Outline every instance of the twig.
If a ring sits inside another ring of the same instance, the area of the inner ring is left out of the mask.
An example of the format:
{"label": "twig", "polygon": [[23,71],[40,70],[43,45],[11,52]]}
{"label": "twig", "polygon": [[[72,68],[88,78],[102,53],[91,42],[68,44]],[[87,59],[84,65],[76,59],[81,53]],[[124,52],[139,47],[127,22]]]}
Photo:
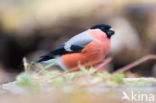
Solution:
{"label": "twig", "polygon": [[133,68],[133,67],[137,67],[136,66],[141,64],[145,62],[146,61],[154,59],[156,59],[156,55],[151,55],[153,54],[149,55],[148,55],[141,58],[123,67],[118,69],[118,70],[112,73],[112,75],[115,75],[119,73],[124,72]]}
{"label": "twig", "polygon": [[87,80],[87,79],[91,77],[92,74],[103,69],[104,69],[105,66],[112,61],[112,57],[108,57],[110,58],[107,58],[100,64],[92,71],[88,74],[81,78],[76,82],[81,83],[82,83]]}
{"label": "twig", "polygon": [[26,58],[24,56],[23,61],[24,71],[27,72],[31,69],[30,68],[29,63],[28,63]]}
{"label": "twig", "polygon": [[112,57],[108,57],[110,58],[107,58],[103,61],[104,62],[96,67],[94,72],[102,70],[104,67],[112,61]]}

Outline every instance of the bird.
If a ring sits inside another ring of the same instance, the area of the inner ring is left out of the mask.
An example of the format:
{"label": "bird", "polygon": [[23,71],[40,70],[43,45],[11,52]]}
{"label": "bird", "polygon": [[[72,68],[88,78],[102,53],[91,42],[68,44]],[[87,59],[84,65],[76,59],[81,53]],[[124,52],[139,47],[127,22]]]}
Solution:
{"label": "bird", "polygon": [[102,62],[107,54],[109,53],[111,41],[111,37],[115,34],[115,31],[110,25],[106,24],[98,24],[91,27],[83,32],[76,35],[70,38],[68,41],[53,49],[48,53],[40,57],[36,62],[39,63],[48,63],[53,62],[57,65],[61,67],[64,71],[73,70],[80,70],[80,65],[84,66],[85,67],[92,67]]}

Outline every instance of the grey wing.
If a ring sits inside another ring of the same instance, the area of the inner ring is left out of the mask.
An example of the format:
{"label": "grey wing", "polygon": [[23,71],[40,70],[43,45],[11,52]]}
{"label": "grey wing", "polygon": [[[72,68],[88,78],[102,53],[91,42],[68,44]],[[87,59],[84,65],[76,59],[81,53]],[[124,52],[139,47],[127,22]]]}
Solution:
{"label": "grey wing", "polygon": [[37,60],[37,62],[40,62],[48,60],[53,58],[58,55],[62,55],[72,53],[81,52],[85,46],[94,40],[93,38],[89,36],[89,30],[86,31],[77,35],[73,37],[68,41],[64,44],[59,46],[59,47],[56,48],[51,51],[47,54],[39,58],[41,59]]}
{"label": "grey wing", "polygon": [[65,43],[64,48],[68,51],[72,51],[70,52],[75,51],[80,51],[88,44],[94,40],[94,38],[89,35],[90,30],[87,30],[73,37],[68,41]]}

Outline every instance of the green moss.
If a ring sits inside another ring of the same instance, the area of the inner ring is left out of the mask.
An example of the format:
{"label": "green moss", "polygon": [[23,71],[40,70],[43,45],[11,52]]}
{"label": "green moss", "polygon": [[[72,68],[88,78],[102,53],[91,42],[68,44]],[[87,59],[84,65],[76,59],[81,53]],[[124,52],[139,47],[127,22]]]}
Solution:
{"label": "green moss", "polygon": [[27,73],[23,73],[21,74],[20,74],[18,78],[20,79],[18,81],[17,84],[18,85],[22,87],[33,88],[38,88],[40,86],[36,84],[34,84],[34,83],[30,77]]}
{"label": "green moss", "polygon": [[[124,73],[120,73],[116,75],[112,76],[108,71],[93,72],[94,68],[86,68],[82,66],[80,66],[80,71],[67,73],[56,71],[49,71],[48,68],[50,68],[53,64],[54,63],[47,65],[46,66],[41,64],[36,64],[36,69],[39,68],[39,71],[35,72],[34,72],[30,74],[30,71],[26,71],[26,72],[21,74],[18,78],[17,84],[22,87],[33,88],[44,88],[45,85],[50,87],[51,88],[55,87],[59,88],[63,88],[67,86],[73,86],[81,87],[80,85],[78,86],[77,83],[80,84],[82,83],[78,83],[79,80],[81,80],[85,83],[83,84],[92,85],[92,82],[95,86],[97,83],[97,85],[101,83],[105,83],[105,86],[117,87],[132,86],[138,87],[143,86],[148,84],[150,85],[152,81],[156,80],[143,79],[141,78],[137,80],[133,80],[129,81],[130,80],[126,79]],[[86,76],[89,75],[89,78],[86,79],[85,76]]]}

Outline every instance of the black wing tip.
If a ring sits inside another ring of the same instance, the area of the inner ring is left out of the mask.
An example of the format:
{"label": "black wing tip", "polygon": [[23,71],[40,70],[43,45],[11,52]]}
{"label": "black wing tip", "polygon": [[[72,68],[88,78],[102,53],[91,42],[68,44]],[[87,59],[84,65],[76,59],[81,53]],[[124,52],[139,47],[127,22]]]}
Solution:
{"label": "black wing tip", "polygon": [[40,63],[46,60],[40,59],[35,62]]}
{"label": "black wing tip", "polygon": [[41,56],[39,60],[35,61],[39,63],[45,61],[55,58],[52,56],[47,55],[45,56]]}

